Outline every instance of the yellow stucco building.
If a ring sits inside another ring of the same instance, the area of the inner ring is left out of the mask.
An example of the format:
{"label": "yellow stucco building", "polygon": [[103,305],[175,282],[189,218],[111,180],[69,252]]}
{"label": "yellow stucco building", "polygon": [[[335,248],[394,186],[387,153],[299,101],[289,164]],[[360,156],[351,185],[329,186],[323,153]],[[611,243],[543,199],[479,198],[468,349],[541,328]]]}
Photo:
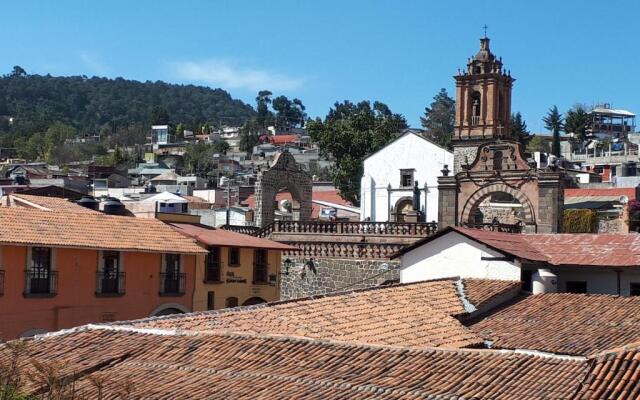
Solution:
{"label": "yellow stucco building", "polygon": [[206,256],[199,256],[198,265],[196,269],[193,305],[193,311],[201,311],[246,305],[250,305],[279,300],[280,294],[280,276],[281,252],[287,250],[295,250],[295,248],[278,242],[219,229],[208,228],[201,225],[182,223],[169,223],[177,230],[185,235],[193,238],[210,253]]}

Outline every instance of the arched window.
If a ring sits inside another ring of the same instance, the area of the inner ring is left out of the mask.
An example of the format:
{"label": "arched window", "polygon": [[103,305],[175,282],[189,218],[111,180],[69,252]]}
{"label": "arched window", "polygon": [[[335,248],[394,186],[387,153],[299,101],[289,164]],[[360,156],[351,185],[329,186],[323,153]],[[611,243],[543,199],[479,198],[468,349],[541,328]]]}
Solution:
{"label": "arched window", "polygon": [[481,96],[480,92],[477,91],[473,92],[471,99],[472,101],[472,125],[475,125],[479,124],[480,120],[481,110]]}
{"label": "arched window", "polygon": [[239,306],[238,305],[238,298],[236,297],[227,297],[225,301],[225,308],[230,308]]}
{"label": "arched window", "polygon": [[246,306],[256,305],[259,304],[266,303],[267,301],[259,297],[252,297],[248,299],[241,305]]}

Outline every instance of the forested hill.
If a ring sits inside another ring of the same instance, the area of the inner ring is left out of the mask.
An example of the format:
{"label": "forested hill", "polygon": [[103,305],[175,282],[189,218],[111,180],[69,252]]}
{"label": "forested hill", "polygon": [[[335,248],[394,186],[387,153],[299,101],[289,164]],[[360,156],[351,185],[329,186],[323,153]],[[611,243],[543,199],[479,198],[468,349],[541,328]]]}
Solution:
{"label": "forested hill", "polygon": [[[216,126],[220,121],[228,125],[239,125],[255,115],[253,108],[239,100],[235,100],[224,90],[191,85],[178,85],[161,82],[139,82],[121,78],[111,79],[95,77],[89,78],[83,76],[61,77],[30,75],[14,69],[14,73],[0,77],[0,133],[22,136],[44,131],[53,123],[58,122],[73,126],[81,134],[108,130],[115,131],[131,124],[151,124],[158,111],[174,123],[184,123],[195,126],[207,122]],[[7,117],[13,117],[13,124],[9,125]]]}

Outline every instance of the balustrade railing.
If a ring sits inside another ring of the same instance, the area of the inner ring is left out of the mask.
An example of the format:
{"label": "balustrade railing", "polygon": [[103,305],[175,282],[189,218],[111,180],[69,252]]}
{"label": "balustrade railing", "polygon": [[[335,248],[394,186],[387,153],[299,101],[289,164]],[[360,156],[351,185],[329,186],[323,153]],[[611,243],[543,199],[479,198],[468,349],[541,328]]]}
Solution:
{"label": "balustrade railing", "polygon": [[181,295],[185,294],[185,287],[186,273],[160,273],[160,294],[167,296],[174,296]]}
{"label": "balustrade railing", "polygon": [[239,233],[255,236],[258,231],[260,231],[260,228],[254,226],[234,225],[224,225],[220,227],[222,229]]}
{"label": "balustrade railing", "polygon": [[316,242],[291,242],[290,245],[298,248],[298,250],[286,251],[283,255],[302,257],[317,257],[340,258],[377,259],[386,259],[401,250],[405,246],[400,244],[361,243]]}
{"label": "balustrade railing", "polygon": [[480,223],[476,224],[464,224],[465,227],[470,228],[491,231],[511,233],[522,233],[524,225],[520,223],[514,224],[492,223]]}
{"label": "balustrade railing", "polygon": [[400,236],[415,236],[422,237],[430,235],[436,232],[437,228],[437,223],[433,222],[429,223],[379,222],[336,222],[314,221],[276,221],[261,229],[245,227],[226,226],[222,228],[261,237],[267,237],[274,233],[308,233],[312,234],[361,235]]}
{"label": "balustrade railing", "polygon": [[96,273],[96,278],[97,282],[96,289],[96,295],[119,295],[124,294],[125,284],[125,272],[114,273],[116,272],[105,272],[101,271]]}

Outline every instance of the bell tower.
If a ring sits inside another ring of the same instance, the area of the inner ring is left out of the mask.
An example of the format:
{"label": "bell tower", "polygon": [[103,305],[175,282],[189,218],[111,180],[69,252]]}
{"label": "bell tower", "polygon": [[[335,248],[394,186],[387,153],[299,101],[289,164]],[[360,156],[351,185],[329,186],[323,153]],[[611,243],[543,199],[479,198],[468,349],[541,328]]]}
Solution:
{"label": "bell tower", "polygon": [[456,109],[453,140],[454,152],[454,173],[460,172],[462,164],[474,162],[478,146],[494,139],[510,139],[511,93],[512,87],[515,80],[503,67],[502,60],[494,55],[489,48],[490,39],[485,35],[480,41],[480,48],[476,55],[468,60],[466,69],[454,77],[456,81]]}

